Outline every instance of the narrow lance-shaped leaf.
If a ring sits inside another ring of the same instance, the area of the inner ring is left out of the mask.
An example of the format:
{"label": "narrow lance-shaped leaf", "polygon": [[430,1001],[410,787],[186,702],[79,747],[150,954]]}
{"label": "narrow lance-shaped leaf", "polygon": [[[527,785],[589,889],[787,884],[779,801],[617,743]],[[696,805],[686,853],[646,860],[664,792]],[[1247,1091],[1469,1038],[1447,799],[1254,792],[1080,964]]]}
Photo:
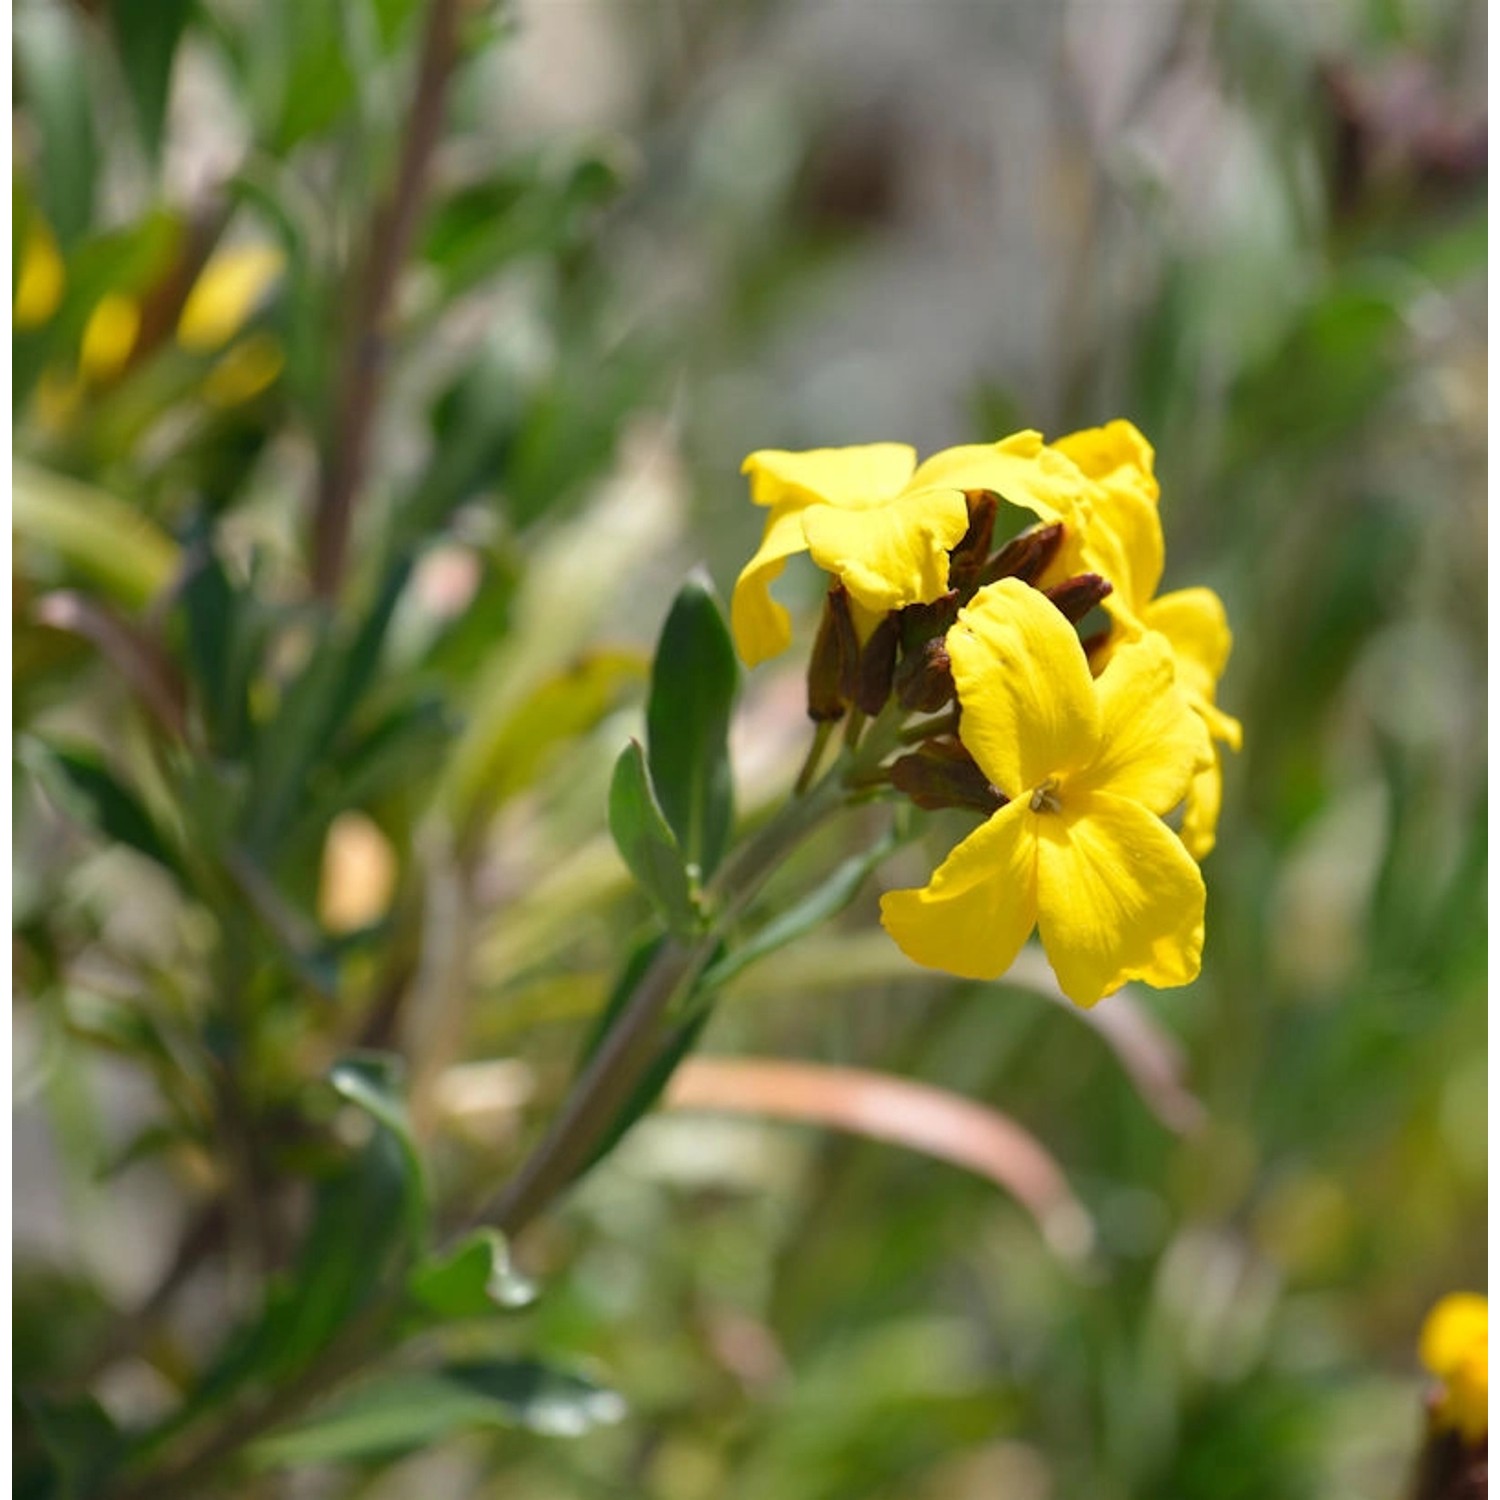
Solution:
{"label": "narrow lance-shaped leaf", "polygon": [[147,152],[153,160],[159,155],[170,88],[173,60],[193,7],[193,0],[113,0],[108,12],[126,82],[130,90]]}
{"label": "narrow lance-shaped leaf", "polygon": [[733,794],[727,735],[739,675],[734,648],[721,612],[707,581],[694,576],[682,586],[663,626],[654,661],[647,710],[648,762],[663,811],[689,863],[704,880],[712,874],[726,847],[733,817]]}
{"label": "narrow lance-shaped leaf", "polygon": [[691,897],[689,879],[682,853],[657,800],[640,745],[632,740],[616,763],[609,795],[609,827],[623,860],[672,931],[689,934],[697,924]]}

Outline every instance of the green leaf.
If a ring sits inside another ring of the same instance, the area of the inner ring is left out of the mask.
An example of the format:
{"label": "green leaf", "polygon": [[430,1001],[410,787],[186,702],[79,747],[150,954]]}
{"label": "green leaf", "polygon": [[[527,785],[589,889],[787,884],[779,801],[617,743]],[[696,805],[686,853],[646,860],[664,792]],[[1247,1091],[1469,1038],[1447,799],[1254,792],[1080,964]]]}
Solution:
{"label": "green leaf", "polygon": [[41,170],[35,175],[35,189],[52,228],[63,247],[68,248],[86,232],[92,221],[99,153],[91,110],[94,90],[85,59],[85,33],[73,9],[60,5],[26,6],[14,19],[16,77],[24,108],[34,124],[41,146]]}
{"label": "green leaf", "polygon": [[870,873],[901,841],[901,836],[893,826],[871,848],[844,861],[811,893],[770,921],[742,945],[726,954],[706,972],[698,986],[699,993],[712,993],[758,960],[802,937],[845,909],[853,900]]}
{"label": "green leaf", "polygon": [[647,710],[647,734],[650,773],[666,817],[688,861],[704,880],[713,874],[730,834],[733,796],[727,734],[739,675],[732,640],[710,587],[705,579],[690,578],[680,591],[664,623],[654,661]]}
{"label": "green leaf", "polygon": [[140,800],[91,752],[28,741],[21,748],[20,759],[50,788],[68,813],[114,842],[126,845],[181,879],[181,865]]}
{"label": "green leaf", "polygon": [[669,928],[676,933],[691,933],[699,923],[691,895],[689,877],[678,844],[657,800],[640,744],[633,739],[616,762],[609,795],[609,828],[622,858]]}
{"label": "green leaf", "polygon": [[492,1228],[482,1228],[467,1237],[447,1256],[436,1256],[415,1268],[408,1280],[409,1295],[428,1313],[452,1320],[478,1318],[531,1305],[537,1295],[534,1285],[512,1268],[504,1236]]}
{"label": "green leaf", "polygon": [[404,1062],[393,1054],[365,1053],[348,1056],[335,1065],[330,1074],[330,1083],[341,1096],[363,1109],[388,1133],[399,1149],[403,1159],[405,1187],[404,1206],[413,1244],[420,1248],[427,1230],[425,1173],[414,1140],[402,1090]]}
{"label": "green leaf", "polygon": [[108,13],[125,78],[131,93],[147,151],[153,162],[159,157],[175,54],[193,8],[193,0],[112,0]]}
{"label": "green leaf", "polygon": [[321,1414],[286,1433],[262,1441],[251,1450],[253,1460],[266,1467],[343,1461],[388,1456],[427,1446],[457,1432],[517,1427],[553,1437],[578,1436],[596,1426],[617,1421],[625,1414],[620,1396],[579,1375],[563,1372],[533,1360],[519,1359],[455,1365],[431,1372],[401,1372],[374,1379],[326,1408]]}
{"label": "green leaf", "polygon": [[95,1493],[123,1453],[123,1438],[111,1418],[94,1398],[86,1396],[57,1401],[32,1394],[21,1398],[22,1405],[54,1467],[53,1500],[81,1500]]}

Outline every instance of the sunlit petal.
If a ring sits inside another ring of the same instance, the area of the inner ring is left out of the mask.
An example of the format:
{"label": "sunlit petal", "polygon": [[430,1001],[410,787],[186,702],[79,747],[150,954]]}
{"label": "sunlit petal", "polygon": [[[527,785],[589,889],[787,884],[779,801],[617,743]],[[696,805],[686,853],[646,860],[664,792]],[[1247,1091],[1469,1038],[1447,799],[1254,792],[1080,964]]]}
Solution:
{"label": "sunlit petal", "polygon": [[930,602],[948,589],[948,552],[968,530],[968,509],[962,491],[949,489],[912,490],[879,507],[853,510],[826,504],[807,508],[802,519],[809,552],[821,568],[842,580],[854,600],[870,611],[884,612],[911,604]]}
{"label": "sunlit petal", "polygon": [[1211,762],[1199,769],[1192,777],[1185,800],[1181,834],[1182,842],[1194,859],[1201,861],[1215,848],[1217,825],[1221,808],[1223,785],[1222,763],[1216,752]]}
{"label": "sunlit petal", "polygon": [[1139,804],[1102,792],[1068,803],[1062,813],[1037,815],[1038,843],[1037,882],[1038,923],[1043,944],[1063,992],[1076,1003],[1089,1006],[1134,978],[1162,988],[1190,982],[1199,973],[1204,925],[1205,888],[1199,869],[1175,834]]}
{"label": "sunlit petal", "polygon": [[787,557],[806,549],[801,506],[789,505],[774,509],[768,518],[761,546],[739,575],[731,599],[731,630],[740,657],[751,667],[782,652],[790,645],[792,633],[787,610],[770,596],[770,586],[782,571]]}
{"label": "sunlit petal", "polygon": [[904,952],[917,963],[963,977],[978,979],[996,979],[1009,968],[1036,922],[1036,817],[1024,803],[1009,803],[951,852],[924,889],[889,891],[881,899],[881,923]]}
{"label": "sunlit petal", "polygon": [[854,509],[877,505],[897,495],[909,481],[916,463],[915,450],[904,443],[878,443],[866,445],[801,451],[759,450],[745,458],[741,471],[749,476],[752,502],[767,506],[826,504]]}
{"label": "sunlit petal", "polygon": [[960,737],[992,783],[1009,797],[1020,797],[1054,774],[1087,765],[1094,757],[1099,735],[1099,702],[1077,634],[1052,604],[1038,592],[1015,579],[1006,579],[979,591],[946,636],[961,712]]}

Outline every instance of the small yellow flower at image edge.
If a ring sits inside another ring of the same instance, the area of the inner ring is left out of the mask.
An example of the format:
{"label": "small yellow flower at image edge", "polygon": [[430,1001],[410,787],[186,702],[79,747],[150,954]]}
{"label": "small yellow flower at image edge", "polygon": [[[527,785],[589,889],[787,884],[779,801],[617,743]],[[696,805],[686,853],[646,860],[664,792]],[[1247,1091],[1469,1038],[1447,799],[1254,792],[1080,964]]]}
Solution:
{"label": "small yellow flower at image edge", "polygon": [[882,923],[904,952],[918,963],[972,979],[998,979],[1036,928],[1064,995],[1089,1006],[1133,978],[1160,986],[1185,985],[1198,974],[1203,940],[1205,889],[1198,866],[1160,816],[1179,803],[1208,752],[1203,725],[1176,686],[1172,656],[1165,642],[1151,634],[1119,651],[1096,683],[1074,629],[1041,593],[1013,578],[982,588],[947,635],[961,714],[959,738],[1007,804],[957,846],[923,889],[888,892],[881,902]]}
{"label": "small yellow flower at image edge", "polygon": [[1487,1437],[1488,1395],[1488,1330],[1487,1297],[1472,1293],[1452,1293],[1440,1300],[1425,1319],[1419,1341],[1419,1356],[1423,1365],[1442,1385],[1432,1414],[1441,1429],[1456,1431],[1467,1444],[1475,1445]]}

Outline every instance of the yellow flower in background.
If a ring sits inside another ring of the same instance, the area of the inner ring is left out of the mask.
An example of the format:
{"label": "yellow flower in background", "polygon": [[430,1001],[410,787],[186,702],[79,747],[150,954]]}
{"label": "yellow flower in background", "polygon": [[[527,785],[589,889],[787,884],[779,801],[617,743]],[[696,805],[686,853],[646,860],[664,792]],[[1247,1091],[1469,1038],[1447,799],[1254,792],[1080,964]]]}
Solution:
{"label": "yellow flower in background", "polygon": [[61,302],[66,282],[64,263],[55,238],[46,224],[34,216],[26,234],[13,300],[13,323],[16,329],[28,329],[42,326],[53,316]]}
{"label": "yellow flower in background", "polygon": [[1012,578],[981,589],[946,636],[961,711],[960,737],[981,770],[1009,802],[953,850],[924,889],[888,892],[881,900],[882,925],[917,963],[973,979],[995,979],[1006,971],[1035,927],[1064,994],[1087,1007],[1133,978],[1159,986],[1185,985],[1199,973],[1206,889],[1196,863],[1159,817],[1179,802],[1206,756],[1206,732],[1176,685],[1173,653],[1154,632],[1119,650],[1096,682],[1074,630],[1042,594]]}
{"label": "yellow flower in background", "polygon": [[269,333],[258,332],[251,334],[222,356],[211,369],[204,383],[203,394],[208,404],[220,409],[226,409],[246,402],[270,387],[281,373],[285,362],[279,343]]}
{"label": "yellow flower in background", "polygon": [[742,465],[750,480],[752,502],[770,510],[760,548],[740,574],[731,601],[731,626],[740,655],[750,667],[783,651],[791,642],[790,617],[769,593],[787,558],[805,550],[823,570],[843,582],[855,607],[856,621],[867,631],[877,616],[908,605],[933,601],[948,589],[949,552],[962,539],[970,524],[965,491],[989,490],[1051,522],[1071,514],[1084,488],[1074,467],[1048,451],[1039,434],[1024,431],[994,444],[966,445],[937,453],[918,466],[915,450],[906,444],[887,443],[799,452],[765,449],[751,454]]}
{"label": "yellow flower in background", "polygon": [[134,349],[140,326],[140,309],[135,300],[122,294],[111,292],[102,297],[91,314],[82,334],[79,356],[79,373],[85,384],[106,385],[120,374]]}
{"label": "yellow flower in background", "polygon": [[177,327],[177,341],[186,352],[202,354],[217,352],[242,328],[284,269],[285,257],[277,247],[264,244],[249,244],[226,249],[213,256],[200,274],[182,308]]}
{"label": "yellow flower in background", "polygon": [[[1216,707],[1216,689],[1233,644],[1223,603],[1211,589],[1196,587],[1156,596],[1164,566],[1164,548],[1152,447],[1130,422],[1120,420],[1061,438],[1052,446],[1072,461],[1093,484],[1093,494],[1076,552],[1065,551],[1070,572],[1081,568],[1101,573],[1115,586],[1102,605],[1113,621],[1111,637],[1095,660],[1102,669],[1122,644],[1154,631],[1165,637],[1176,657],[1178,682],[1189,703],[1202,717],[1214,742],[1238,751],[1242,742],[1241,722]],[[1186,799],[1182,839],[1196,859],[1212,851],[1222,793],[1222,765],[1217,751],[1195,776]]]}
{"label": "yellow flower in background", "polygon": [[1488,1377],[1488,1328],[1486,1296],[1469,1293],[1454,1293],[1445,1297],[1430,1311],[1420,1334],[1419,1355],[1424,1366],[1442,1382],[1443,1392],[1433,1415],[1441,1426],[1457,1430],[1467,1443],[1475,1444],[1487,1435]]}

